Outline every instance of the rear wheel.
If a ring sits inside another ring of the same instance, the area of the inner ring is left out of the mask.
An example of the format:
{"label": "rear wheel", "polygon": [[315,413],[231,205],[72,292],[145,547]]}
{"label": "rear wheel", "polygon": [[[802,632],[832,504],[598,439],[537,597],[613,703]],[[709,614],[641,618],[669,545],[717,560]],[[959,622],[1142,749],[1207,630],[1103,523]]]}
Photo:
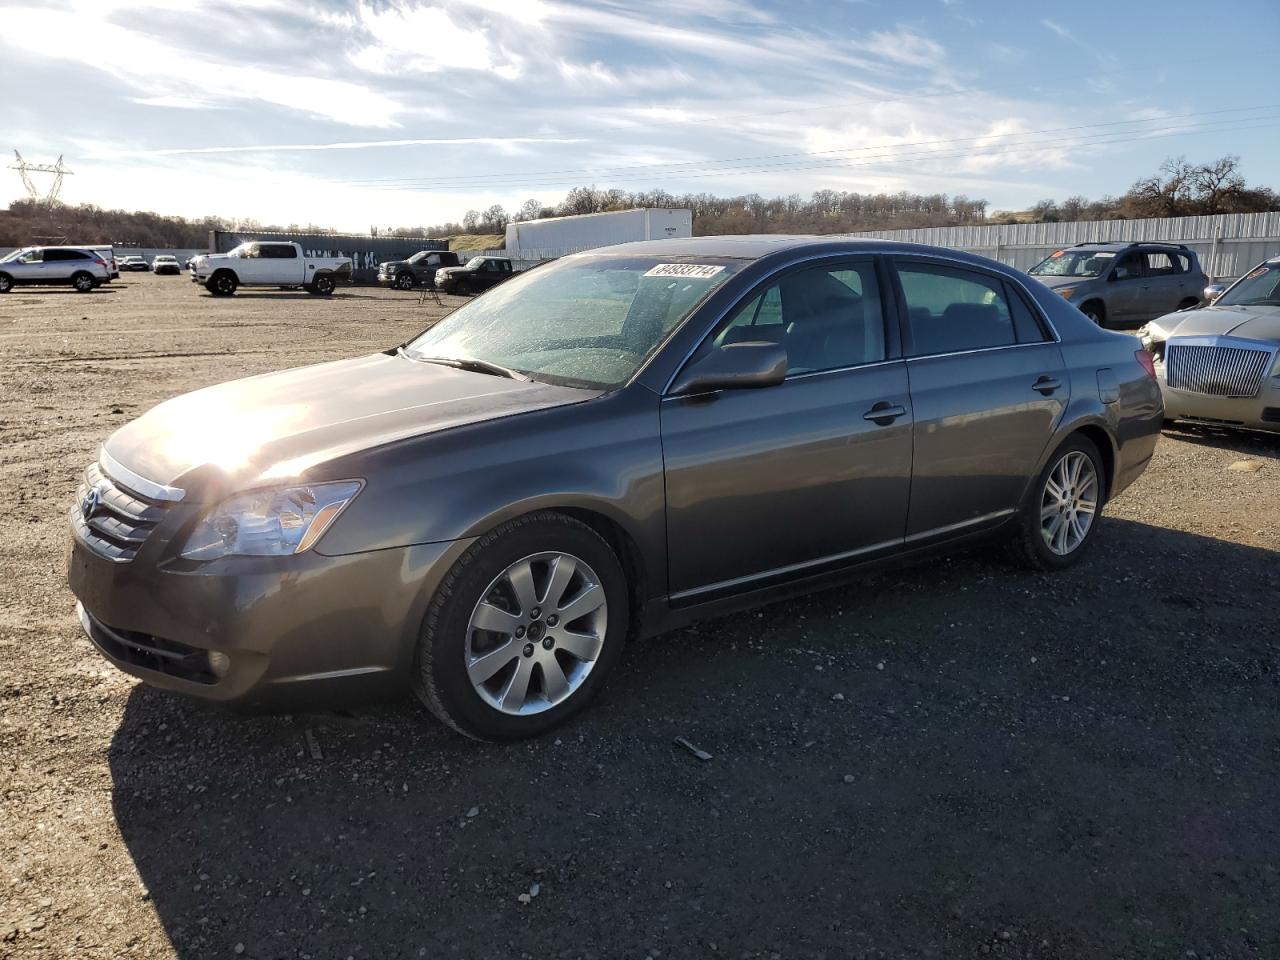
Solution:
{"label": "rear wheel", "polygon": [[0,273],[0,294],[6,293],[10,292],[13,286],[13,280],[7,273]]}
{"label": "rear wheel", "polygon": [[206,289],[215,296],[231,296],[236,292],[237,282],[235,276],[228,272],[224,271],[215,274],[206,282]]}
{"label": "rear wheel", "polygon": [[336,284],[332,275],[326,274],[322,274],[314,278],[312,282],[307,288],[309,293],[316,295],[325,296],[331,295],[335,291]]}
{"label": "rear wheel", "polygon": [[85,293],[90,292],[95,288],[96,282],[92,274],[84,271],[78,271],[71,276],[71,283],[77,292]]}
{"label": "rear wheel", "polygon": [[1037,570],[1055,570],[1070,566],[1081,557],[1093,534],[1105,500],[1105,482],[1101,456],[1096,446],[1086,437],[1077,435],[1068,439],[1051,457],[1029,492],[1017,519],[1011,547],[1014,558],[1027,567]]}
{"label": "rear wheel", "polygon": [[394,281],[395,288],[402,290],[410,290],[414,285],[414,279],[411,273],[404,271],[396,275]]}
{"label": "rear wheel", "polygon": [[620,653],[629,625],[629,597],[623,569],[607,543],[586,525],[557,513],[540,512],[505,523],[473,544],[445,577],[428,611],[417,651],[413,688],[436,717],[467,736],[488,740],[513,740],[539,735],[576,713],[595,695]]}

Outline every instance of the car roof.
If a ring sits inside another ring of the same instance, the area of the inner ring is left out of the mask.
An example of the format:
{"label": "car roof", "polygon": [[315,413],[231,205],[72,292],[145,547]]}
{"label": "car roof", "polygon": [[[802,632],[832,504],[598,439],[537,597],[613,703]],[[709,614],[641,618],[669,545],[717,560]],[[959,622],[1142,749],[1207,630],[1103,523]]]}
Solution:
{"label": "car roof", "polygon": [[799,254],[821,255],[826,254],[913,254],[942,257],[979,266],[1014,272],[1004,264],[956,249],[876,238],[829,235],[734,235],[635,241],[587,251],[573,255],[632,256],[715,257],[756,261],[775,257],[782,259]]}
{"label": "car roof", "polygon": [[1062,249],[1068,249],[1084,251],[1091,250],[1121,250],[1136,247],[1152,247],[1188,251],[1186,245],[1169,241],[1101,241],[1097,242],[1081,242]]}

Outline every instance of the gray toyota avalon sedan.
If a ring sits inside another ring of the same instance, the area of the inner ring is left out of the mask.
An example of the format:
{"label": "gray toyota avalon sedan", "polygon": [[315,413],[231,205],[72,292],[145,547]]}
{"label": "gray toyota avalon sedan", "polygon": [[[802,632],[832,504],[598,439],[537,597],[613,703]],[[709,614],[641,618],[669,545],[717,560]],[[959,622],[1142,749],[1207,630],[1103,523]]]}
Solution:
{"label": "gray toyota avalon sedan", "polygon": [[1086,552],[1102,508],[1146,468],[1164,413],[1150,357],[1133,337],[1100,329],[1040,283],[990,260],[927,247],[867,241],[767,236],[647,241],[571,256],[527,272],[468,303],[413,340],[381,353],[225,383],[165,402],[107,438],[69,514],[74,537],[68,572],[86,634],[116,666],[157,686],[221,701],[266,702],[289,690],[317,699],[363,687],[411,686],[440,720],[475,738],[512,739],[541,733],[579,709],[599,690],[627,638],[847,577],[878,562],[994,536],[1006,539],[1015,557],[1037,569],[1065,568]]}

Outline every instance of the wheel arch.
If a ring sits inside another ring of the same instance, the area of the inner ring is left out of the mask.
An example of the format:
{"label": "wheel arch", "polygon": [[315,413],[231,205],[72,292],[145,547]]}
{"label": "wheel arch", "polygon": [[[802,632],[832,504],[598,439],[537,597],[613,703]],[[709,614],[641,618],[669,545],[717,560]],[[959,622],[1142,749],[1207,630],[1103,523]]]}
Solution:
{"label": "wheel arch", "polygon": [[1091,441],[1098,450],[1103,460],[1103,467],[1105,486],[1105,497],[1109,499],[1116,481],[1117,453],[1112,435],[1102,426],[1093,422],[1080,425],[1060,441],[1058,445],[1073,436],[1083,436]]}

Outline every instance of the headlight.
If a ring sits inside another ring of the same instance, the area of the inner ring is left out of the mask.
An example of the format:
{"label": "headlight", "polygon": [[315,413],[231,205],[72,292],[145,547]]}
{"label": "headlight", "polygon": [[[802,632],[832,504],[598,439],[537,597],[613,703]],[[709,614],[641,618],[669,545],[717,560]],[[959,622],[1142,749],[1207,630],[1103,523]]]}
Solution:
{"label": "headlight", "polygon": [[1069,299],[1074,293],[1076,288],[1072,286],[1067,286],[1065,287],[1059,287],[1054,289],[1054,291],[1065,299]]}
{"label": "headlight", "polygon": [[188,559],[207,561],[230,555],[259,556],[284,556],[303,552],[313,545],[363,486],[360,481],[341,481],[283,488],[265,489],[239,494],[221,502],[206,514],[187,540],[181,556]]}

